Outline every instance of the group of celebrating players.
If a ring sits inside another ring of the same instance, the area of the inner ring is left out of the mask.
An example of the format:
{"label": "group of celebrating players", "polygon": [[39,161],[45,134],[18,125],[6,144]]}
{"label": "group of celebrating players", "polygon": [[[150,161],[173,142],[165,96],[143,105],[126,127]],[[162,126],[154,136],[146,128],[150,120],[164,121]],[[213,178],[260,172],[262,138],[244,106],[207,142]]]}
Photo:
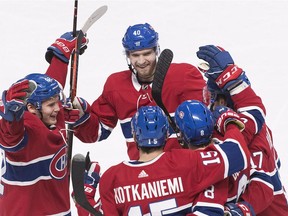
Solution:
{"label": "group of celebrating players", "polygon": [[[150,215],[240,215],[249,216],[288,215],[288,206],[284,188],[279,175],[280,161],[273,145],[272,133],[265,121],[266,111],[261,99],[254,91],[244,70],[236,65],[229,52],[218,46],[212,45],[201,46],[196,53],[197,57],[205,62],[206,68],[199,68],[187,63],[171,63],[164,82],[162,100],[180,132],[176,134],[163,111],[158,107],[151,94],[155,69],[160,51],[158,34],[149,23],[129,26],[122,40],[128,66],[127,70],[113,73],[107,78],[102,93],[91,105],[82,97],[75,97],[73,101],[63,96],[63,91],[65,87],[70,56],[74,49],[76,40],[70,31],[64,34],[48,47],[45,57],[50,64],[45,74],[37,73],[30,74],[11,85],[10,89],[3,91],[0,109],[0,146],[3,159],[0,182],[0,215],[47,215],[70,215],[69,171],[67,165],[67,124],[71,126],[76,137],[84,143],[92,143],[107,139],[119,121],[127,146],[127,151],[130,161],[124,161],[108,169],[100,176],[100,165],[92,160],[84,176],[85,192],[90,204],[105,215],[127,215],[131,216]],[[76,203],[79,216],[90,214]],[[87,47],[88,40],[84,37],[81,46],[82,54]],[[100,198],[96,203],[95,192],[98,187]]]}

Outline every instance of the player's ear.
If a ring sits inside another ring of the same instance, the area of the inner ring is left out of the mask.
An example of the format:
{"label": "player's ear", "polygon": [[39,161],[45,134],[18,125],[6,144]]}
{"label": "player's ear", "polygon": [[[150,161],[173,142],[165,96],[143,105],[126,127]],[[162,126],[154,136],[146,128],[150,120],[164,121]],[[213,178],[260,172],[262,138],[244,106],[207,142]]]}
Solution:
{"label": "player's ear", "polygon": [[27,105],[27,110],[31,113],[35,115],[39,114],[38,113],[38,111],[33,104],[29,103]]}

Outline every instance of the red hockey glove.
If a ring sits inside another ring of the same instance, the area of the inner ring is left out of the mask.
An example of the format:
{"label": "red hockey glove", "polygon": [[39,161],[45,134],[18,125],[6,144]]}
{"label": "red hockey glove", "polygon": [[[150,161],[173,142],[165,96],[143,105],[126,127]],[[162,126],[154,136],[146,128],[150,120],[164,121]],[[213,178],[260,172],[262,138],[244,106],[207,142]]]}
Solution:
{"label": "red hockey glove", "polygon": [[[60,37],[61,38],[56,39],[56,40],[52,45],[47,48],[47,51],[45,55],[45,58],[48,63],[51,63],[52,57],[55,56],[64,62],[68,64],[69,62],[70,56],[74,49],[75,49],[76,43],[76,37],[73,37],[73,33],[71,32],[67,32]],[[87,48],[88,40],[85,36],[82,40],[82,42],[80,50],[80,55],[84,53],[85,49]]]}
{"label": "red hockey glove", "polygon": [[25,107],[27,102],[26,102],[29,97],[35,90],[37,86],[37,85],[34,81],[30,81],[26,79],[24,80],[20,80],[13,84],[8,90],[3,92],[2,97],[2,102],[5,108],[4,113],[0,112],[1,116],[8,121],[15,121],[13,120],[19,121],[22,117],[24,113]]}
{"label": "red hockey glove", "polygon": [[239,115],[236,112],[229,108],[224,106],[218,106],[214,108],[213,115],[214,118],[216,123],[216,127],[217,131],[223,135],[225,134],[226,130],[226,126],[230,123],[236,124],[241,131],[244,130],[245,126]]}
{"label": "red hockey glove", "polygon": [[224,215],[227,216],[256,216],[256,215],[252,206],[248,203],[244,201],[243,202],[235,203],[237,204],[231,203],[225,204],[224,211]]}
{"label": "red hockey glove", "polygon": [[90,104],[84,99],[79,97],[75,97],[72,104],[69,98],[67,99],[66,104],[63,105],[64,109],[64,113],[65,121],[66,123],[71,125],[74,127],[76,127],[80,125],[86,121],[90,116],[90,109],[91,111]]}
{"label": "red hockey glove", "polygon": [[80,114],[79,110],[75,109],[70,109],[70,106],[63,106],[64,108],[64,116],[66,124],[71,125],[75,124],[76,121],[79,120],[79,114]]}

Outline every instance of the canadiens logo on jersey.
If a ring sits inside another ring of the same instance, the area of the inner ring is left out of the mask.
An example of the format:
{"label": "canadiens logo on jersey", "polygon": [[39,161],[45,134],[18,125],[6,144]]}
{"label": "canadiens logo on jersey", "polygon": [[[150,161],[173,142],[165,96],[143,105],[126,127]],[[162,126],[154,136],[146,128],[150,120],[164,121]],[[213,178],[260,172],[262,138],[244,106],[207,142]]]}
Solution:
{"label": "canadiens logo on jersey", "polygon": [[56,179],[62,179],[66,175],[67,169],[66,170],[67,164],[67,150],[66,146],[63,146],[57,154],[55,154],[51,161],[49,169],[50,169],[51,176]]}

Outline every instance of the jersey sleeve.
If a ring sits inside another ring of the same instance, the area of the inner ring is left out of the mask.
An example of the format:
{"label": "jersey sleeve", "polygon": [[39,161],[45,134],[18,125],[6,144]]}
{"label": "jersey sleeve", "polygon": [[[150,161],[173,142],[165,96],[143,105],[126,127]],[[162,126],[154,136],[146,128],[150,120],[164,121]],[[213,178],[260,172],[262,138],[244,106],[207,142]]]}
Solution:
{"label": "jersey sleeve", "polygon": [[63,62],[59,59],[53,56],[51,63],[48,67],[46,71],[46,75],[47,75],[53,78],[59,82],[62,85],[63,89],[65,88],[67,75],[68,68],[68,64],[67,64]]}
{"label": "jersey sleeve", "polygon": [[112,89],[111,85],[113,85],[113,79],[111,82],[111,78],[108,78],[104,86],[102,94],[92,103],[91,108],[91,115],[89,119],[84,123],[75,129],[76,130],[75,135],[83,142],[87,142],[89,143],[104,140],[108,138],[114,128],[117,124],[118,120],[118,116],[111,103],[113,95],[110,90]]}
{"label": "jersey sleeve", "polygon": [[[236,125],[232,124],[228,124],[226,130],[223,143],[219,144],[210,145],[203,150],[198,150],[193,153],[198,155],[197,166],[195,163],[194,172],[195,175],[198,179],[199,185],[196,186],[200,188],[206,188],[211,185],[237,172],[247,168],[250,164],[250,154],[243,136]],[[237,160],[234,159],[237,158]]]}
{"label": "jersey sleeve", "polygon": [[23,117],[18,121],[9,122],[4,119],[0,119],[0,148],[1,148],[6,151],[10,152],[14,152],[18,151],[24,147],[27,143],[27,135],[25,132],[24,123],[24,119]]}
{"label": "jersey sleeve", "polygon": [[[228,124],[226,128],[226,131],[224,137],[224,141],[223,143],[219,145],[215,145],[219,151],[220,152],[225,154],[222,154],[226,165],[227,163],[228,167],[224,176],[225,179],[227,177],[250,166],[250,153],[248,149],[247,144],[242,133],[239,130],[238,126],[237,126],[233,124]],[[235,161],[235,158],[237,158],[237,161]]]}
{"label": "jersey sleeve", "polygon": [[249,86],[248,87],[239,93],[235,95],[231,96],[234,103],[234,107],[237,112],[244,121],[245,125],[245,137],[248,143],[252,140],[255,134],[259,133],[260,129],[261,130],[265,120],[266,111],[261,99],[259,96],[257,96],[253,89]]}

